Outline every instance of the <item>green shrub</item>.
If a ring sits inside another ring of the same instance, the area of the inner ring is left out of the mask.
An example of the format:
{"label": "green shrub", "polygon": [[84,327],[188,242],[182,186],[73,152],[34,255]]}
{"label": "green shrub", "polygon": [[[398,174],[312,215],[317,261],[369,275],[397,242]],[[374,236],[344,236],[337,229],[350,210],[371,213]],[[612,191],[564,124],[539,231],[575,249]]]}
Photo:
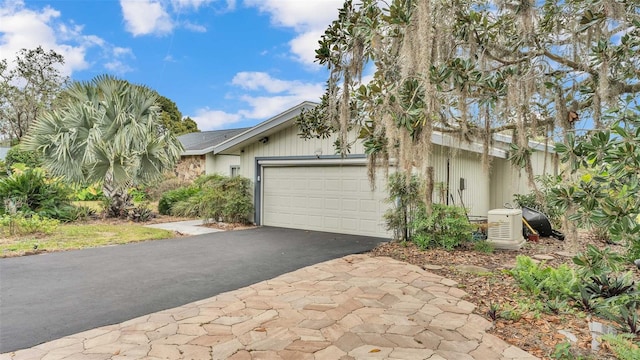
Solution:
{"label": "green shrub", "polygon": [[99,185],[95,184],[91,185],[77,189],[76,190],[73,195],[74,199],[78,201],[97,201],[102,200],[104,195],[102,189]]}
{"label": "green shrub", "polygon": [[563,264],[557,268],[553,268],[535,263],[532,259],[526,256],[520,255],[516,257],[516,266],[509,272],[519,284],[520,288],[532,295],[538,296],[542,294],[549,299],[566,300],[577,297],[577,277],[574,270]]}
{"label": "green shrub", "polygon": [[187,199],[174,204],[171,210],[171,214],[179,216],[195,217],[199,217],[216,221],[231,222],[247,222],[249,217],[253,211],[253,207],[251,199],[251,181],[242,177],[228,177],[220,175],[209,175],[198,178],[193,184],[200,187],[200,191]]}
{"label": "green shrub", "polygon": [[149,200],[149,196],[146,190],[146,188],[139,187],[135,187],[128,190],[128,194],[130,195],[134,202],[141,202]]}
{"label": "green shrub", "polygon": [[3,177],[9,176],[10,174],[10,167],[8,166],[7,165],[5,161],[1,160],[0,161],[0,178]]}
{"label": "green shrub", "polygon": [[[43,170],[38,168],[33,169],[29,168],[23,171],[15,171],[11,176],[0,179],[0,199],[4,199],[0,205],[0,214],[15,212],[34,213],[42,213],[49,217],[56,218],[60,215],[58,210],[65,206],[70,205],[70,197],[71,191],[69,187],[58,179],[49,179]],[[15,205],[14,209],[7,209]]]}
{"label": "green shrub", "polygon": [[393,205],[389,208],[384,215],[387,230],[393,231],[394,239],[399,240],[406,241],[411,238],[411,230],[410,225],[421,202],[421,198],[419,189],[423,186],[418,176],[412,175],[409,181],[404,173],[397,172],[390,175],[387,184],[387,191],[389,195],[387,202]]}
{"label": "green shrub", "polygon": [[0,234],[5,236],[22,235],[27,235],[36,233],[51,234],[58,226],[60,222],[57,220],[44,217],[35,214],[31,216],[26,216],[21,213],[9,215],[8,214],[0,216]]}
{"label": "green shrub", "polygon": [[415,216],[410,223],[410,227],[413,231],[413,235],[411,239],[422,249],[438,247],[451,250],[459,246],[464,243],[472,240],[472,234],[474,227],[469,221],[463,208],[438,204],[432,204],[432,214],[427,214],[425,206],[421,204],[417,209]]}
{"label": "green shrub", "polygon": [[488,253],[493,253],[495,250],[495,246],[491,243],[487,241],[483,240],[479,241],[474,242],[474,250],[478,252],[485,253],[490,254]]}
{"label": "green shrub", "polygon": [[11,148],[7,153],[5,160],[6,165],[9,169],[15,164],[20,163],[24,165],[29,168],[37,168],[41,166],[42,162],[40,158],[36,152],[32,151],[22,150],[19,145]]}
{"label": "green shrub", "polygon": [[159,200],[167,192],[181,188],[188,187],[192,185],[192,183],[188,181],[180,179],[174,176],[170,176],[165,178],[165,179],[148,187],[147,191],[149,200]]}
{"label": "green shrub", "polygon": [[198,187],[190,186],[169,191],[164,194],[159,201],[158,206],[158,210],[160,214],[167,215],[171,214],[173,206],[180,201],[184,201],[197,194],[201,191]]}

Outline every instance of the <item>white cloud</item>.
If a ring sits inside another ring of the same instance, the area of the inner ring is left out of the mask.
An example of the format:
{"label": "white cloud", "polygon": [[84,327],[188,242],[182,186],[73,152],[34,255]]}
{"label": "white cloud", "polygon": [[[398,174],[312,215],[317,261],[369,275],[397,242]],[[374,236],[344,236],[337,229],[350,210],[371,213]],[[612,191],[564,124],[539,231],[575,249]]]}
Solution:
{"label": "white cloud", "polygon": [[316,64],[318,63],[314,63],[315,59],[315,50],[319,47],[318,42],[324,32],[324,30],[320,31],[310,31],[302,34],[298,36],[289,42],[290,47],[292,52],[298,61],[307,65]]}
{"label": "white cloud", "polygon": [[[60,70],[62,75],[69,76],[75,71],[87,68],[89,65],[85,58],[87,49],[95,45],[100,46],[104,42],[96,36],[83,36],[80,32],[82,28],[72,24],[64,24],[59,20],[60,12],[48,6],[38,10],[27,9],[22,1],[5,1],[0,7],[0,59],[7,59],[10,64],[21,49],[33,49],[40,46],[47,51],[52,50],[64,56],[65,63]],[[76,44],[63,43],[62,41],[72,42]]]}
{"label": "white cloud", "polygon": [[256,90],[263,89],[270,93],[279,93],[285,91],[298,83],[296,82],[285,81],[273,78],[267,73],[263,72],[241,72],[236,74],[232,80],[232,84],[248,90]]}
{"label": "white cloud", "polygon": [[222,129],[230,128],[230,126],[242,120],[241,115],[237,114],[232,114],[217,110],[212,110],[208,108],[196,110],[196,115],[191,117],[198,125],[198,129],[204,131]]}
{"label": "white cloud", "polygon": [[110,49],[111,55],[109,58],[112,59],[103,65],[108,70],[112,72],[121,75],[130,72],[134,70],[126,60],[129,59],[135,59],[135,56],[130,48],[117,47],[113,47]]}
{"label": "white cloud", "polygon": [[217,110],[212,110],[208,108],[197,110],[195,116],[191,116],[198,124],[199,129],[206,130],[231,128],[241,121],[254,122],[258,120],[265,120],[280,113],[285,110],[306,101],[319,101],[320,96],[324,93],[324,85],[320,83],[316,84],[297,81],[289,81],[275,78],[266,73],[260,72],[240,72],[233,78],[232,84],[243,90],[249,90],[250,93],[246,93],[237,97],[229,96],[230,100],[239,100],[248,105],[243,109],[239,110],[235,113],[229,113]]}
{"label": "white cloud", "polygon": [[185,8],[190,8],[197,9],[204,4],[208,4],[213,0],[171,0],[171,2],[174,8],[178,9]]}
{"label": "white cloud", "polygon": [[278,26],[290,27],[301,32],[318,29],[324,29],[333,20],[337,18],[339,8],[341,8],[344,2],[343,0],[307,0],[303,1],[297,0],[245,0],[244,3],[249,6],[257,7],[262,12],[268,13],[271,17],[271,22]]}
{"label": "white cloud", "polygon": [[169,15],[161,2],[157,0],[120,0],[120,4],[122,9],[127,31],[135,36],[152,34],[155,35],[163,35],[169,33],[173,30],[174,25]]}
{"label": "white cloud", "polygon": [[122,61],[118,60],[114,60],[109,62],[105,63],[104,67],[111,72],[118,74],[124,74],[133,71],[133,68],[128,64]]}
{"label": "white cloud", "polygon": [[250,108],[238,111],[238,114],[242,115],[243,118],[255,120],[256,119],[265,120],[282,112],[304,101],[309,101],[314,100],[300,95],[290,94],[292,95],[278,96],[244,96],[240,99],[249,104]]}
{"label": "white cloud", "polygon": [[184,21],[183,27],[191,31],[196,32],[203,33],[207,32],[207,28],[205,26],[186,21],[185,23]]}
{"label": "white cloud", "polygon": [[8,0],[0,3],[0,59],[7,59],[11,67],[14,59],[21,49],[34,49],[40,45],[46,51],[52,50],[64,57],[65,63],[60,69],[62,76],[71,76],[74,72],[86,69],[97,64],[96,61],[88,61],[88,52],[93,49],[99,49],[97,60],[106,58],[104,68],[120,74],[133,70],[126,60],[136,59],[130,48],[114,46],[98,36],[84,33],[84,26],[70,21],[66,22],[62,21],[60,12],[49,6],[38,9],[26,8],[24,2]]}
{"label": "white cloud", "polygon": [[262,12],[269,14],[272,23],[276,26],[292,28],[298,34],[289,44],[291,53],[295,59],[307,65],[313,65],[318,41],[330,23],[338,17],[338,9],[342,7],[344,0],[338,0],[244,0],[246,5],[258,8]]}

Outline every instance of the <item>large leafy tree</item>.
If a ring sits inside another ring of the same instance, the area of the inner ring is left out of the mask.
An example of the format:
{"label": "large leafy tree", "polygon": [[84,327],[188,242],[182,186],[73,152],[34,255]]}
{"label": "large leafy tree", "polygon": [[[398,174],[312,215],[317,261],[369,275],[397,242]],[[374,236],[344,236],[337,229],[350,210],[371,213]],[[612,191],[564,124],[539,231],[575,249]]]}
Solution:
{"label": "large leafy tree", "polygon": [[176,135],[180,135],[193,132],[198,132],[197,123],[189,117],[183,118],[182,115],[174,101],[160,95],[158,97],[158,103],[161,109],[161,114],[160,118],[163,125],[170,131]]}
{"label": "large leafy tree", "polygon": [[[326,93],[319,107],[302,115],[298,121],[303,137],[326,137],[335,132],[339,134],[336,146],[344,155],[354,140],[347,136],[350,130],[356,129],[373,163],[378,159],[397,158],[401,169],[420,168],[432,189],[431,136],[434,131],[453,134],[463,141],[478,141],[484,144],[484,163],[489,169],[492,134],[500,132],[513,135],[511,160],[526,170],[533,186],[528,140],[534,138],[541,141],[564,139],[578,127],[599,129],[607,125],[603,114],[625,102],[635,103],[640,84],[640,11],[636,0],[515,1],[465,0],[395,0],[388,2],[365,0],[358,3],[347,0],[319,42],[315,58],[330,71]],[[369,82],[363,82],[361,78],[368,68],[375,70]],[[428,190],[424,201],[429,205],[431,197]]]}
{"label": "large leafy tree", "polygon": [[54,101],[68,79],[60,74],[60,66],[64,64],[64,57],[52,50],[46,51],[40,46],[34,49],[22,49],[11,64],[4,60],[0,60],[0,134],[19,141],[26,133],[40,113],[51,108]]}
{"label": "large leafy tree", "polygon": [[130,186],[149,183],[161,177],[164,171],[174,167],[183,149],[176,137],[163,126],[160,120],[160,108],[157,104],[157,93],[147,87],[131,84],[126,81],[109,76],[99,76],[89,82],[75,82],[62,94],[59,106],[40,115],[21,145],[24,149],[37,151],[42,157],[44,167],[57,176],[62,176],[74,183],[87,183],[102,182],[104,195],[112,199],[110,212],[116,216],[130,201],[126,191]]}

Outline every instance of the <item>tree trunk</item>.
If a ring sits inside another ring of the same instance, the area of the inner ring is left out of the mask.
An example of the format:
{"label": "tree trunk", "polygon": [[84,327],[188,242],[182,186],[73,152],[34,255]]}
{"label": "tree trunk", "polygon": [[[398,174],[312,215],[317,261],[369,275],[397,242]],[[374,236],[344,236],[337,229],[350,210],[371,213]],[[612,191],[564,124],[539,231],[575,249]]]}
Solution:
{"label": "tree trunk", "polygon": [[425,201],[426,211],[429,216],[432,212],[432,206],[433,202],[432,200],[434,188],[434,170],[433,166],[428,166],[426,170],[426,178]]}
{"label": "tree trunk", "polygon": [[118,218],[127,217],[127,209],[133,206],[131,197],[126,190],[113,184],[113,176],[109,171],[105,177],[102,188],[104,196],[108,199],[108,204],[105,210],[107,217],[113,217]]}

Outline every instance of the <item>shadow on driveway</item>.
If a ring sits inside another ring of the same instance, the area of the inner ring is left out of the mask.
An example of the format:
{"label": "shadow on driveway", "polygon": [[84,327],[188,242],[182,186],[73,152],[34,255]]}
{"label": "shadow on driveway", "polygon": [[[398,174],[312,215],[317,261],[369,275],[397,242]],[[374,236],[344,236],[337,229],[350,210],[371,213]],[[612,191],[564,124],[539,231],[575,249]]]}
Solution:
{"label": "shadow on driveway", "polygon": [[270,227],[262,227],[253,229],[223,232],[173,239],[14,258],[0,259],[0,353],[10,352],[97,327],[116,323],[154,312],[178,306],[250,285],[300,268],[347,255],[368,251],[386,239]]}

